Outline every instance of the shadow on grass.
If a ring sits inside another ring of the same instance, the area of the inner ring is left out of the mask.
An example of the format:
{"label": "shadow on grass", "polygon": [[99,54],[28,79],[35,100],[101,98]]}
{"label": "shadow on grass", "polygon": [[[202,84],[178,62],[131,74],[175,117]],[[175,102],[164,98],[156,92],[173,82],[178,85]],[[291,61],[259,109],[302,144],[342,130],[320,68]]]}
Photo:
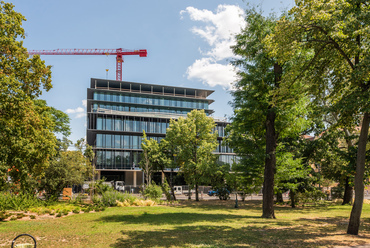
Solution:
{"label": "shadow on grass", "polygon": [[[190,247],[195,246],[204,247],[243,247],[247,246],[258,247],[329,247],[349,245],[350,241],[346,240],[347,235],[335,233],[327,234],[328,228],[316,228],[316,232],[308,232],[300,227],[273,229],[259,229],[252,226],[247,227],[235,228],[227,226],[196,225],[198,226],[176,226],[170,229],[153,230],[147,231],[129,230],[121,231],[122,237],[117,239],[115,243],[110,245],[110,247],[137,247],[141,248],[148,247]],[[366,240],[358,243],[365,244]]]}
{"label": "shadow on grass", "polygon": [[[180,225],[193,223],[198,222],[209,222],[228,223],[232,223],[236,221],[243,221],[243,219],[256,219],[252,221],[255,223],[262,219],[258,217],[254,216],[237,215],[229,214],[223,214],[201,213],[186,212],[168,213],[149,213],[145,212],[139,215],[125,214],[125,213],[113,215],[105,216],[101,217],[98,221],[111,222],[121,222],[124,224],[134,224],[141,223],[147,225]],[[247,222],[252,222],[250,220]]]}

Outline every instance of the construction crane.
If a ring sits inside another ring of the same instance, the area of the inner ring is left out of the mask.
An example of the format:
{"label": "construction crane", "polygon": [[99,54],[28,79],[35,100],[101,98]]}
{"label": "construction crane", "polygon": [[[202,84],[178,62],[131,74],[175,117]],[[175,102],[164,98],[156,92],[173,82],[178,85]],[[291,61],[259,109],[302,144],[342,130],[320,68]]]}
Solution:
{"label": "construction crane", "polygon": [[42,55],[116,55],[116,80],[121,81],[122,81],[122,70],[123,56],[126,55],[138,55],[141,57],[147,57],[147,51],[146,49],[136,50],[130,50],[119,48],[117,49],[66,49],[44,50],[30,50],[27,52],[31,55],[37,54]]}

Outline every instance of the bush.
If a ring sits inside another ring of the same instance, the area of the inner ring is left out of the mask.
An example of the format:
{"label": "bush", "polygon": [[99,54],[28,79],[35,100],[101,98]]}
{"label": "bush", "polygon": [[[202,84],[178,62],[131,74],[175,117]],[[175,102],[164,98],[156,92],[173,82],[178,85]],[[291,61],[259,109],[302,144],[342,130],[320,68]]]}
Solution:
{"label": "bush", "polygon": [[332,200],[337,199],[343,199],[344,195],[344,188],[342,187],[332,187],[331,190],[331,198]]}
{"label": "bush", "polygon": [[31,194],[22,194],[22,193],[15,195],[15,194],[0,192],[0,210],[8,210],[23,211],[28,209],[32,207],[36,207],[43,206],[46,204],[43,200],[38,199],[35,195]]}
{"label": "bush", "polygon": [[99,202],[104,206],[109,207],[113,206],[117,206],[118,203],[116,202],[127,202],[131,205],[137,199],[136,197],[126,193],[123,194],[117,191],[108,191],[104,193],[103,193],[99,201],[99,198],[92,199],[97,203]]}
{"label": "bush", "polygon": [[149,185],[144,189],[143,194],[145,198],[147,198],[151,199],[155,201],[157,201],[161,198],[162,194],[162,190],[160,186],[158,186],[154,183],[150,185]]}
{"label": "bush", "polygon": [[326,194],[322,192],[322,191],[318,189],[314,189],[314,190],[302,192],[297,193],[296,196],[296,203],[300,203],[299,202],[304,204],[309,203],[314,203],[318,202],[322,199],[326,199]]}

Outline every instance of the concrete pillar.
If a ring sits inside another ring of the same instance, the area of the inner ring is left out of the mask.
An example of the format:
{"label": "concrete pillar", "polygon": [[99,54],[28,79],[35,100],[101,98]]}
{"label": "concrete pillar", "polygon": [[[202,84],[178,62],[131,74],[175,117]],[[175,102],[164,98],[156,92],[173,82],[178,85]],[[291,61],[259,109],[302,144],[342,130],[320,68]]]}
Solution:
{"label": "concrete pillar", "polygon": [[136,171],[132,172],[134,173],[133,176],[133,186],[136,187],[137,185],[137,172]]}

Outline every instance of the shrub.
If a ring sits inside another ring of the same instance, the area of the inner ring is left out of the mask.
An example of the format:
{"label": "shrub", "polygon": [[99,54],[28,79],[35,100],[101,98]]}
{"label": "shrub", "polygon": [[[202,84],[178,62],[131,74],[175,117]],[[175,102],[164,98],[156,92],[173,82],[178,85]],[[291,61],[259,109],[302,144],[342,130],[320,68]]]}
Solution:
{"label": "shrub", "polygon": [[30,215],[31,220],[32,219],[36,219],[36,216],[34,215]]}
{"label": "shrub", "polygon": [[115,206],[117,206],[117,202],[121,202],[122,203],[126,201],[131,205],[137,198],[137,197],[131,195],[126,193],[123,194],[117,191],[108,191],[104,193],[103,193],[101,197],[101,205],[108,207]]}
{"label": "shrub", "polygon": [[28,209],[32,207],[44,206],[45,202],[37,198],[35,195],[31,194],[25,194],[21,193],[16,195],[10,193],[0,192],[0,210],[8,210],[23,211]]}
{"label": "shrub", "polygon": [[160,186],[158,186],[154,183],[149,185],[144,189],[143,194],[145,198],[148,198],[153,200],[156,201],[160,199],[162,195],[162,190]]}
{"label": "shrub", "polygon": [[332,201],[334,199],[342,199],[344,195],[344,188],[342,187],[332,187],[331,190],[331,197]]}

